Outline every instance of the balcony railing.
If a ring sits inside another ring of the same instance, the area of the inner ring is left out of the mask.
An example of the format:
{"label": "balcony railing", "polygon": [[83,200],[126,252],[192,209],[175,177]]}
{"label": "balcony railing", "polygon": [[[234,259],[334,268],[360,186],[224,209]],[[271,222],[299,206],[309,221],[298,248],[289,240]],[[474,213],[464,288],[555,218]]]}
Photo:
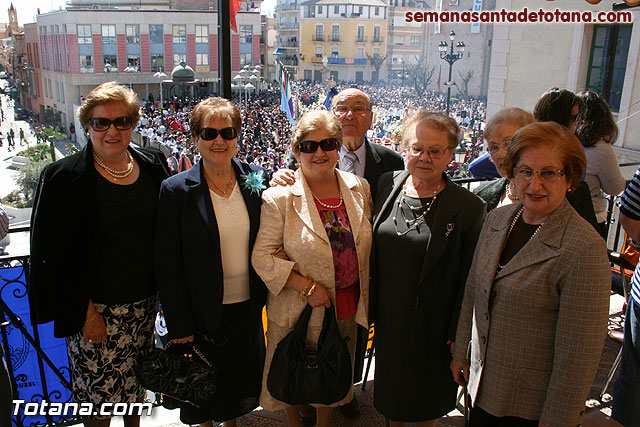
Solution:
{"label": "balcony railing", "polygon": [[323,41],[325,40],[324,35],[319,35],[317,34],[312,37],[312,41]]}
{"label": "balcony railing", "polygon": [[328,63],[331,64],[336,64],[359,65],[366,65],[368,61],[366,58],[355,58],[333,57],[328,57]]}
{"label": "balcony railing", "polygon": [[382,43],[384,39],[381,37],[374,37],[373,39],[373,43]]}
{"label": "balcony railing", "polygon": [[360,43],[365,42],[369,39],[368,38],[364,36],[360,37],[357,37],[356,42]]}
{"label": "balcony railing", "polygon": [[340,37],[338,36],[332,36],[331,39],[332,42],[340,42]]}
{"label": "balcony railing", "polygon": [[298,59],[296,58],[286,59],[282,59],[282,57],[280,62],[284,65],[291,66],[298,66]]}
{"label": "balcony railing", "polygon": [[295,30],[299,29],[299,23],[281,23],[276,25],[276,29],[279,30]]}
{"label": "balcony railing", "polygon": [[299,4],[290,4],[286,5],[281,5],[276,7],[275,10],[277,12],[291,11],[295,11],[299,10],[300,6]]}
{"label": "balcony railing", "polygon": [[284,42],[279,43],[280,48],[281,47],[299,47],[299,43],[296,41],[286,41]]}

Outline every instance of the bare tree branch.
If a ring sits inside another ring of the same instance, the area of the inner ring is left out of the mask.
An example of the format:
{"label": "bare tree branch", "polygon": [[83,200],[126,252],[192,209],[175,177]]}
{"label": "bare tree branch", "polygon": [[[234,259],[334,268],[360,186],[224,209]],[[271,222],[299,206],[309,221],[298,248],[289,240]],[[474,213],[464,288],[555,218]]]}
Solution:
{"label": "bare tree branch", "polygon": [[406,64],[406,72],[412,79],[414,83],[414,87],[417,93],[422,95],[426,92],[429,85],[432,82],[435,71],[434,67],[428,67],[428,61],[426,55],[423,54],[419,56],[415,56],[415,62]]}
{"label": "bare tree branch", "polygon": [[375,69],[378,77],[378,79],[380,75],[379,72],[382,65],[388,56],[386,55],[383,57],[377,54],[371,55],[368,53],[366,53],[368,59],[371,64]]}
{"label": "bare tree branch", "polygon": [[469,97],[469,82],[474,75],[475,74],[475,70],[470,70],[464,75],[459,70],[458,72],[459,75],[462,80],[462,87],[459,86],[461,85],[456,85],[456,87],[461,95],[465,98],[465,99]]}

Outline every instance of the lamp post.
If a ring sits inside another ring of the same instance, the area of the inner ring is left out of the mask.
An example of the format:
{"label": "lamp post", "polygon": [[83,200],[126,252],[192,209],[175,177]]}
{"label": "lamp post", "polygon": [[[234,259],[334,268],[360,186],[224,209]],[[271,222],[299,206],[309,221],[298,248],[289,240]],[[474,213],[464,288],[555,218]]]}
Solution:
{"label": "lamp post", "polygon": [[449,65],[449,75],[447,83],[448,90],[447,91],[447,107],[446,114],[449,115],[450,109],[450,100],[452,80],[452,67],[455,62],[463,57],[464,50],[465,46],[464,42],[458,42],[455,46],[455,53],[454,49],[455,31],[450,31],[450,45],[445,41],[441,41],[439,45],[440,58],[445,60]]}
{"label": "lamp post", "polygon": [[160,80],[159,86],[160,88],[160,101],[161,111],[163,108],[163,86],[162,88],[163,79],[167,78],[167,75],[163,72],[161,67],[159,67],[159,71],[154,74],[154,78],[159,78]]}

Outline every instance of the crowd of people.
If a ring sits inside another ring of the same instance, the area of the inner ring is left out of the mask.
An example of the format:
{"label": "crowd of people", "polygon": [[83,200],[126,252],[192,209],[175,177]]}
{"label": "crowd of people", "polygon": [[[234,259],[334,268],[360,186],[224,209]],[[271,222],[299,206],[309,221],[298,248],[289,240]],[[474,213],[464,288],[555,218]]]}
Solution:
{"label": "crowd of people", "polygon": [[[55,336],[67,337],[75,402],[139,402],[145,395],[134,374],[137,357],[151,347],[158,294],[171,343],[192,343],[217,369],[217,397],[206,405],[180,404],[182,421],[188,424],[237,426],[237,418],[258,407],[286,412],[288,426],[329,426],[334,407],[353,418],[361,414],[352,384],[360,381],[369,325],[375,321],[375,408],[395,427],[410,423],[432,427],[455,407],[458,385],[469,388],[471,426],[580,426],[587,397],[599,364],[607,326],[611,277],[600,212],[602,195],[623,191],[616,172],[596,167],[611,155],[617,131],[606,102],[592,92],[578,94],[555,88],[543,93],[531,112],[517,108],[503,109],[484,123],[484,103],[472,100],[454,104],[452,117],[443,113],[444,102],[437,93],[421,98],[403,88],[349,87],[338,91],[323,110],[322,87],[298,83],[302,113],[293,131],[279,108],[279,92],[267,91],[240,106],[226,99],[172,100],[160,111],[147,104],[140,118],[139,101],[130,89],[110,82],[91,91],[78,113],[91,142],[80,152],[46,167],[41,176],[33,211],[30,300],[36,323],[54,321]],[[452,182],[446,171],[465,132],[462,127],[482,135],[489,149],[485,166],[498,178],[471,192]],[[614,418],[631,426],[638,378],[637,322],[627,326],[623,367],[614,398]],[[337,392],[305,370],[281,374],[299,357],[307,368],[334,369],[337,362],[316,357],[332,332],[352,364],[338,379],[348,386]],[[625,191],[622,211],[631,236],[640,240],[639,183]],[[138,121],[140,131],[179,152],[177,171],[158,149],[129,144]],[[275,362],[303,321],[305,349],[284,354],[287,364]],[[59,226],[63,218],[76,218],[79,232],[69,236]],[[87,427],[109,426],[109,419],[86,418]],[[65,258],[80,260],[80,270],[68,270]],[[634,282],[636,301],[640,301],[640,272]],[[139,419],[128,415],[124,426],[137,427]],[[267,307],[266,347],[261,313]],[[288,386],[300,392],[294,396],[283,392]],[[327,315],[338,325],[330,331]],[[637,317],[638,302],[629,305]]]}
{"label": "crowd of people", "polygon": [[[238,158],[249,163],[261,166],[268,172],[272,173],[286,166],[293,158],[289,148],[292,131],[292,127],[280,107],[280,92],[278,86],[271,86],[245,99],[238,97],[234,98],[243,118],[242,128],[239,139]],[[151,99],[144,103],[142,117],[136,132],[141,135],[142,145],[163,145],[170,154],[169,164],[172,173],[182,172],[200,159],[189,132],[189,121],[192,108],[204,98],[174,97],[164,101],[163,109]],[[437,111],[446,111],[446,96],[440,92],[430,91],[419,97],[413,88],[357,85],[372,98],[374,117],[371,128],[366,135],[372,142],[386,146],[398,152],[403,151],[400,142],[403,119],[421,108]],[[485,104],[482,100],[461,99],[451,103],[451,114],[470,140],[481,141],[486,117]],[[299,117],[312,110],[325,108],[325,101],[328,95],[326,85],[314,84],[304,81],[296,81],[291,84]],[[460,166],[454,164],[449,172],[453,174]],[[475,154],[469,153],[468,162],[475,158]]]}

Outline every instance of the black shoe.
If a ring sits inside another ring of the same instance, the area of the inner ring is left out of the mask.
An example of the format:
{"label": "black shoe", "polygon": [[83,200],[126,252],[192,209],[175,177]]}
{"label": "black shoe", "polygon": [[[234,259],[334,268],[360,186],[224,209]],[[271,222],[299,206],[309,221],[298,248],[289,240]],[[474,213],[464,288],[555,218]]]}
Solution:
{"label": "black shoe", "polygon": [[339,407],[339,409],[346,418],[353,419],[360,417],[361,413],[360,405],[355,395],[351,401]]}
{"label": "black shoe", "polygon": [[317,422],[317,414],[315,408],[310,405],[303,405],[303,408],[301,408],[299,413],[302,425],[310,427],[315,426]]}

